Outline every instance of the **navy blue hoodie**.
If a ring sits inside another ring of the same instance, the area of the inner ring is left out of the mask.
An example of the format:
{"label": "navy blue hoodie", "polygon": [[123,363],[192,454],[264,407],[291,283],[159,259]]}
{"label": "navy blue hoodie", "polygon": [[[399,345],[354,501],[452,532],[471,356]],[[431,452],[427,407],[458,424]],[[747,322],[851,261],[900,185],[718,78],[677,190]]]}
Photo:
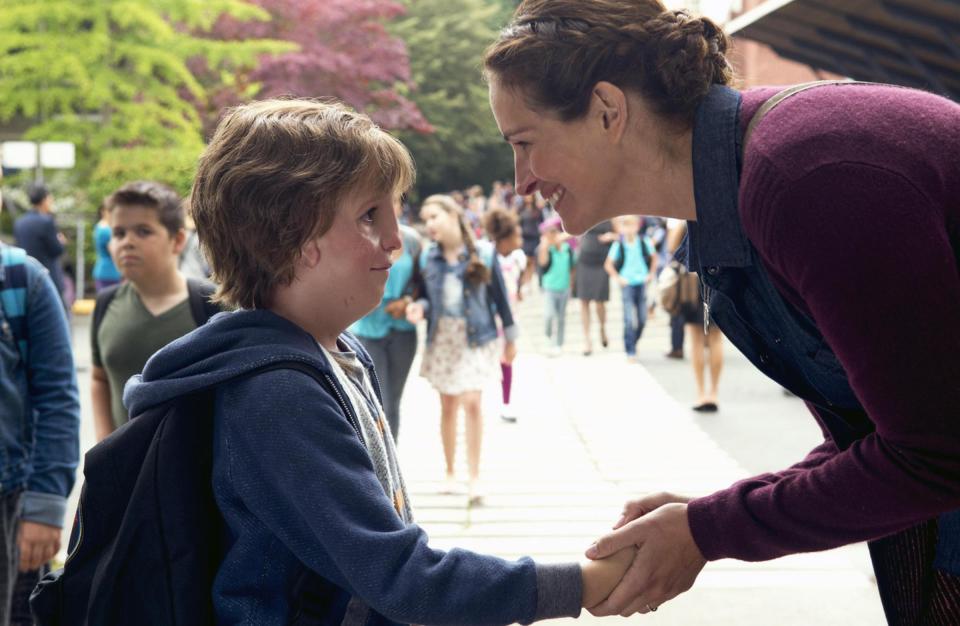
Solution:
{"label": "navy blue hoodie", "polygon": [[[344,393],[315,340],[298,326],[268,311],[240,311],[218,315],[205,325],[163,348],[147,362],[143,374],[128,381],[123,400],[131,415],[190,392],[215,386],[213,491],[227,528],[222,562],[214,584],[213,601],[218,623],[279,625],[310,616],[316,624],[507,624],[580,614],[581,574],[578,564],[540,565],[527,558],[514,562],[457,549],[446,552],[431,549],[421,527],[403,522],[378,480],[366,448],[348,419]],[[333,394],[306,373],[278,369],[238,380],[237,376],[267,363],[298,360],[324,373]],[[353,337],[346,333],[340,338],[372,372],[371,359]]]}

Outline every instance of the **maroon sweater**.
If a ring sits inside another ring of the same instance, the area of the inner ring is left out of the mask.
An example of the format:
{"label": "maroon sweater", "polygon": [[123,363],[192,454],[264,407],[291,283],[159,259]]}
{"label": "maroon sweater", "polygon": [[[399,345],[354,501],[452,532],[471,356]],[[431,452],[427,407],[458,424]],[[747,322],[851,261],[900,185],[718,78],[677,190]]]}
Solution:
{"label": "maroon sweater", "polygon": [[[689,519],[694,539],[707,559],[765,560],[796,552],[821,550],[890,534],[960,506],[960,257],[960,105],[923,92],[890,87],[850,86],[814,88],[782,102],[758,126],[745,153],[738,205],[744,230],[782,296],[812,317],[837,357],[877,431],[842,451],[829,439],[790,469],[745,479],[724,490],[690,502]],[[763,102],[779,90],[761,89],[743,93],[742,129]]]}

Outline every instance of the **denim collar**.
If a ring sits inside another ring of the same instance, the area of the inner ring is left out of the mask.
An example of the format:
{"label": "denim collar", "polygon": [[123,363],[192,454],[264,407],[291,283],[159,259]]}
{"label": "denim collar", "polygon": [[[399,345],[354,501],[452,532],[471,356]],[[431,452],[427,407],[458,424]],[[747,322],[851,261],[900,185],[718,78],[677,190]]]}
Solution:
{"label": "denim collar", "polygon": [[741,226],[738,210],[741,135],[739,128],[741,97],[739,92],[726,86],[714,85],[696,110],[693,131],[693,175],[697,222],[688,222],[687,264],[694,272],[703,267],[747,267],[751,265],[751,248]]}

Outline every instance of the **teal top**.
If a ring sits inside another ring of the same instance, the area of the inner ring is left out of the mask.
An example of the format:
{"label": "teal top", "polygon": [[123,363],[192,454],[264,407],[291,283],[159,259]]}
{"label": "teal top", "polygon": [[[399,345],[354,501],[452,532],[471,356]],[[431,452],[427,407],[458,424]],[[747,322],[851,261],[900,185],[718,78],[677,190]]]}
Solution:
{"label": "teal top", "polygon": [[652,255],[656,253],[651,243],[646,237],[641,238],[638,234],[631,243],[625,240],[614,242],[609,251],[608,258],[616,263],[621,253],[621,244],[626,254],[622,267],[619,272],[620,276],[625,279],[630,286],[636,286],[644,284],[649,273],[649,269],[641,252],[641,242],[646,248],[647,254]]}
{"label": "teal top", "polygon": [[350,326],[349,330],[360,337],[371,339],[380,339],[386,337],[391,331],[415,331],[415,326],[407,322],[405,318],[395,319],[386,312],[385,308],[388,303],[402,297],[408,293],[407,288],[413,276],[415,259],[420,257],[420,239],[416,231],[408,226],[400,225],[403,244],[403,253],[392,265],[385,285],[383,298],[377,308]]}
{"label": "teal top", "polygon": [[108,245],[112,236],[112,230],[109,225],[102,224],[98,222],[94,228],[94,240],[96,256],[96,260],[92,272],[94,279],[98,280],[115,281],[119,281],[122,277],[113,261],[108,248]]}
{"label": "teal top", "polygon": [[542,281],[542,285],[543,289],[553,291],[565,291],[570,288],[573,265],[573,253],[568,243],[564,242],[558,247],[552,245],[549,251],[550,257],[549,269],[543,274]]}

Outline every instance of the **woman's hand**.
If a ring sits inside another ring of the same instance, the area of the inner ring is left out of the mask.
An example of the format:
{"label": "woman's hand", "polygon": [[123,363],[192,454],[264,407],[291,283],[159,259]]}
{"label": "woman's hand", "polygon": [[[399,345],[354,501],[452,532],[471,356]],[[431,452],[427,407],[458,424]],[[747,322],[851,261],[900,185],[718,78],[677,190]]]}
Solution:
{"label": "woman's hand", "polygon": [[512,364],[516,356],[517,352],[515,342],[507,341],[504,346],[503,355],[502,353],[501,362],[508,365]]}
{"label": "woman's hand", "polygon": [[416,324],[420,322],[424,317],[424,310],[423,305],[418,302],[411,302],[406,307],[406,318],[409,323]]}
{"label": "woman's hand", "polygon": [[603,602],[590,609],[592,615],[601,616],[618,614],[625,617],[637,612],[646,613],[691,588],[706,561],[693,539],[688,522],[686,502],[677,502],[680,497],[669,494],[657,494],[628,504],[614,531],[598,540],[586,553],[587,558],[603,558],[633,544],[638,550],[631,566],[620,583]]}

